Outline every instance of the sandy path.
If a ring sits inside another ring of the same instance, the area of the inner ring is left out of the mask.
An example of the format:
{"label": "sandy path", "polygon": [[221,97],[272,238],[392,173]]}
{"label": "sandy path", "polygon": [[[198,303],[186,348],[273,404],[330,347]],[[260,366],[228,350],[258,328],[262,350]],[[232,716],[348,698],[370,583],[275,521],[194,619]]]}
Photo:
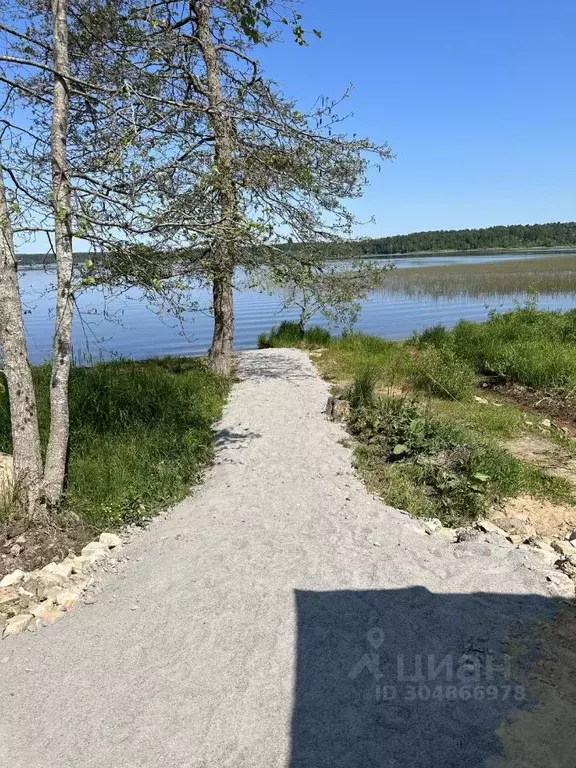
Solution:
{"label": "sandy path", "polygon": [[[372,498],[352,472],[350,450],[339,444],[344,431],[323,416],[328,389],[303,353],[293,349],[243,353],[239,371],[243,381],[235,386],[219,429],[217,460],[203,487],[165,518],[156,521],[127,548],[130,559],[120,575],[108,576],[96,603],[42,631],[2,642],[0,653],[0,765],[15,768],[245,768],[369,768],[373,766],[480,766],[500,749],[495,730],[515,703],[502,653],[502,640],[513,624],[553,615],[557,605],[551,573],[537,558],[481,536],[456,545],[439,535],[425,537],[414,520]],[[404,678],[418,671],[422,661],[421,688]],[[471,672],[479,677],[471,689]]]}

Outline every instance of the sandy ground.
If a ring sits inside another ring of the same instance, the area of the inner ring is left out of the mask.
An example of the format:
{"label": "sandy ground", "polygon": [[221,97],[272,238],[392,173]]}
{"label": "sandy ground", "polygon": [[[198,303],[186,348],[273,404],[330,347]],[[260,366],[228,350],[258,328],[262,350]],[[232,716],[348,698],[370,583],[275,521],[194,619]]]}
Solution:
{"label": "sandy ground", "polygon": [[[126,549],[129,560],[120,575],[107,575],[97,601],[48,628],[4,641],[0,647],[0,765],[12,768],[263,768],[478,767],[495,760],[506,766],[501,740],[511,716],[539,702],[524,685],[526,659],[543,647],[536,628],[554,617],[570,586],[533,555],[481,534],[456,544],[440,534],[425,536],[416,520],[370,496],[353,472],[351,451],[340,443],[345,432],[322,415],[329,390],[304,354],[294,349],[243,353],[239,362],[239,377],[217,433],[217,460],[201,489],[136,538]],[[565,766],[560,748],[545,764]],[[509,642],[516,632],[525,642]]]}

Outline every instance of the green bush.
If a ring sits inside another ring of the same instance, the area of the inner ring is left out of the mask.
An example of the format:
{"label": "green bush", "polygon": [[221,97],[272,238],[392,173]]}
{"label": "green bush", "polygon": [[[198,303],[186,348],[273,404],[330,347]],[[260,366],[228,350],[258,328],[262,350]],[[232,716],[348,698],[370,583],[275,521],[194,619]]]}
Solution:
{"label": "green bush", "polygon": [[436,348],[430,347],[422,350],[415,362],[411,376],[411,381],[415,389],[444,399],[463,400],[468,399],[472,396],[476,383],[476,375],[473,367],[469,362],[458,357],[454,351],[447,347]]}
{"label": "green bush", "polygon": [[331,334],[325,329],[319,326],[315,326],[302,330],[299,323],[290,321],[283,321],[280,325],[273,328],[269,334],[260,334],[258,338],[258,348],[283,347],[297,347],[314,348],[323,347],[329,344],[331,339]]}
{"label": "green bush", "polygon": [[417,342],[421,348],[450,349],[459,359],[467,361],[480,373],[499,376],[504,380],[516,382],[535,389],[555,389],[568,393],[576,388],[576,311],[560,312],[544,311],[530,305],[504,313],[492,312],[487,323],[478,323],[462,320],[450,331],[445,334],[434,328],[426,330],[417,337]]}
{"label": "green bush", "polygon": [[458,525],[481,516],[495,500],[525,493],[558,501],[574,503],[574,490],[566,480],[552,476],[515,458],[496,443],[482,438],[463,428],[431,416],[421,405],[399,397],[377,399],[368,405],[353,406],[348,424],[350,432],[358,439],[357,464],[371,488],[382,494],[386,502],[415,514],[438,517],[445,525]]}
{"label": "green bush", "polygon": [[375,389],[378,379],[378,372],[374,367],[368,366],[364,366],[356,377],[349,396],[350,405],[354,409],[361,407],[367,407],[373,405],[375,398]]}

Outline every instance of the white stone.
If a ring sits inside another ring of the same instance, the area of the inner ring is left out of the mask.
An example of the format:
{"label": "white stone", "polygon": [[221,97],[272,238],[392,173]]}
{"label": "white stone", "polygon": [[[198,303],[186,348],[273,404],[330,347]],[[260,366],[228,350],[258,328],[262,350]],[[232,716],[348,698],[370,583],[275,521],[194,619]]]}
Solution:
{"label": "white stone", "polygon": [[18,569],[13,572],[5,576],[0,582],[0,588],[6,587],[13,586],[20,583],[23,579],[25,575],[24,571]]}
{"label": "white stone", "polygon": [[86,567],[90,565],[90,559],[86,557],[82,556],[77,556],[72,560],[73,573],[78,574],[83,574],[86,568]]}
{"label": "white stone", "polygon": [[106,546],[111,549],[113,548],[117,548],[122,546],[122,542],[121,538],[117,535],[112,533],[107,532],[103,532],[99,538],[100,543]]}
{"label": "white stone", "polygon": [[544,551],[555,555],[553,548],[549,542],[542,538],[531,538],[529,542],[533,547],[541,551]]}
{"label": "white stone", "polygon": [[82,550],[81,555],[92,562],[108,557],[109,553],[108,547],[100,542],[93,541],[86,545]]}
{"label": "white stone", "polygon": [[3,637],[18,635],[27,629],[34,617],[32,614],[25,613],[14,617],[8,620],[4,629]]}
{"label": "white stone", "polygon": [[73,569],[73,564],[69,561],[65,561],[61,563],[50,563],[41,570],[60,577],[64,579],[68,579],[72,573]]}
{"label": "white stone", "polygon": [[476,522],[476,527],[483,531],[487,533],[492,533],[507,537],[508,534],[502,529],[493,523],[487,520],[482,519]]}
{"label": "white stone", "polygon": [[61,590],[56,597],[56,602],[59,606],[64,608],[69,609],[75,606],[78,601],[79,597],[79,593],[74,590]]}
{"label": "white stone", "polygon": [[567,558],[575,553],[575,549],[570,541],[561,540],[557,540],[552,543],[552,548]]}
{"label": "white stone", "polygon": [[552,425],[552,423],[550,419],[546,418],[541,421],[541,426],[547,429],[550,429]]}

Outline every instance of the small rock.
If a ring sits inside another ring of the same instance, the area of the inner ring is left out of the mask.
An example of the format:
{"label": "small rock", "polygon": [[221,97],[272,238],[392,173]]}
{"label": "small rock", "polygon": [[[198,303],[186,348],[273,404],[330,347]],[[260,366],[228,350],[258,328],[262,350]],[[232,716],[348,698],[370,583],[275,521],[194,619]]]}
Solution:
{"label": "small rock", "polygon": [[555,565],[558,559],[558,555],[556,554],[541,550],[537,550],[539,556],[549,565]]}
{"label": "small rock", "polygon": [[546,418],[541,421],[541,426],[547,429],[549,429],[552,427],[552,423],[550,419]]}
{"label": "small rock", "polygon": [[107,558],[109,555],[109,551],[108,547],[100,542],[93,541],[86,545],[81,551],[81,555],[91,562],[95,562],[101,559]]}
{"label": "small rock", "polygon": [[27,592],[32,593],[37,599],[41,601],[47,598],[48,590],[55,587],[61,587],[65,585],[66,581],[62,576],[44,571],[40,571],[33,574],[22,583]]}
{"label": "small rock", "polygon": [[122,546],[122,542],[121,538],[117,535],[112,533],[104,532],[99,537],[100,543],[111,549],[118,548]]}
{"label": "small rock", "polygon": [[560,540],[556,540],[551,545],[554,550],[566,557],[575,554],[575,549],[570,541]]}
{"label": "small rock", "polygon": [[475,525],[479,529],[487,533],[492,533],[500,535],[506,537],[507,535],[504,530],[493,523],[487,520],[482,519],[477,521]]}
{"label": "small rock", "polygon": [[516,545],[523,543],[526,537],[520,534],[508,534],[506,538],[509,541],[513,544]]}
{"label": "small rock", "polygon": [[26,630],[34,618],[32,614],[24,613],[7,620],[2,637],[17,635]]}
{"label": "small rock", "polygon": [[539,550],[547,552],[554,555],[555,554],[554,550],[551,545],[546,539],[537,537],[530,537],[527,543],[533,547]]}
{"label": "small rock", "polygon": [[486,398],[478,396],[475,396],[474,399],[477,402],[483,404],[489,404],[489,402]]}
{"label": "small rock", "polygon": [[59,586],[54,586],[46,590],[45,599],[52,603],[56,603],[59,595],[65,591],[63,587]]}
{"label": "small rock", "polygon": [[566,574],[557,571],[551,573],[546,576],[546,580],[555,586],[555,593],[567,597],[574,597],[574,584]]}
{"label": "small rock", "polygon": [[576,566],[572,564],[569,560],[563,560],[559,566],[560,570],[573,579],[576,579]]}
{"label": "small rock", "polygon": [[15,543],[11,548],[10,547],[9,554],[13,557],[17,557],[20,555],[22,548],[20,544]]}
{"label": "small rock", "polygon": [[573,543],[573,544],[576,548],[576,529],[575,529],[567,536],[567,540]]}
{"label": "small rock", "polygon": [[72,573],[73,569],[73,564],[69,561],[65,561],[61,563],[50,563],[41,570],[44,572],[61,577],[64,579],[68,579]]}
{"label": "small rock", "polygon": [[0,588],[13,586],[21,582],[25,575],[24,571],[18,569],[13,572],[4,576],[4,577],[0,582]]}
{"label": "small rock", "polygon": [[73,590],[61,590],[56,597],[56,602],[59,606],[68,610],[74,607],[78,601],[80,596],[78,592]]}
{"label": "small rock", "polygon": [[76,556],[72,561],[72,567],[73,573],[78,574],[83,574],[90,564],[90,559],[84,556]]}
{"label": "small rock", "polygon": [[328,400],[325,412],[330,419],[334,421],[342,421],[347,419],[350,412],[350,405],[347,399],[331,397]]}
{"label": "small rock", "polygon": [[11,586],[9,587],[0,588],[0,608],[8,608],[14,604],[18,603],[20,599],[19,593],[16,587]]}

